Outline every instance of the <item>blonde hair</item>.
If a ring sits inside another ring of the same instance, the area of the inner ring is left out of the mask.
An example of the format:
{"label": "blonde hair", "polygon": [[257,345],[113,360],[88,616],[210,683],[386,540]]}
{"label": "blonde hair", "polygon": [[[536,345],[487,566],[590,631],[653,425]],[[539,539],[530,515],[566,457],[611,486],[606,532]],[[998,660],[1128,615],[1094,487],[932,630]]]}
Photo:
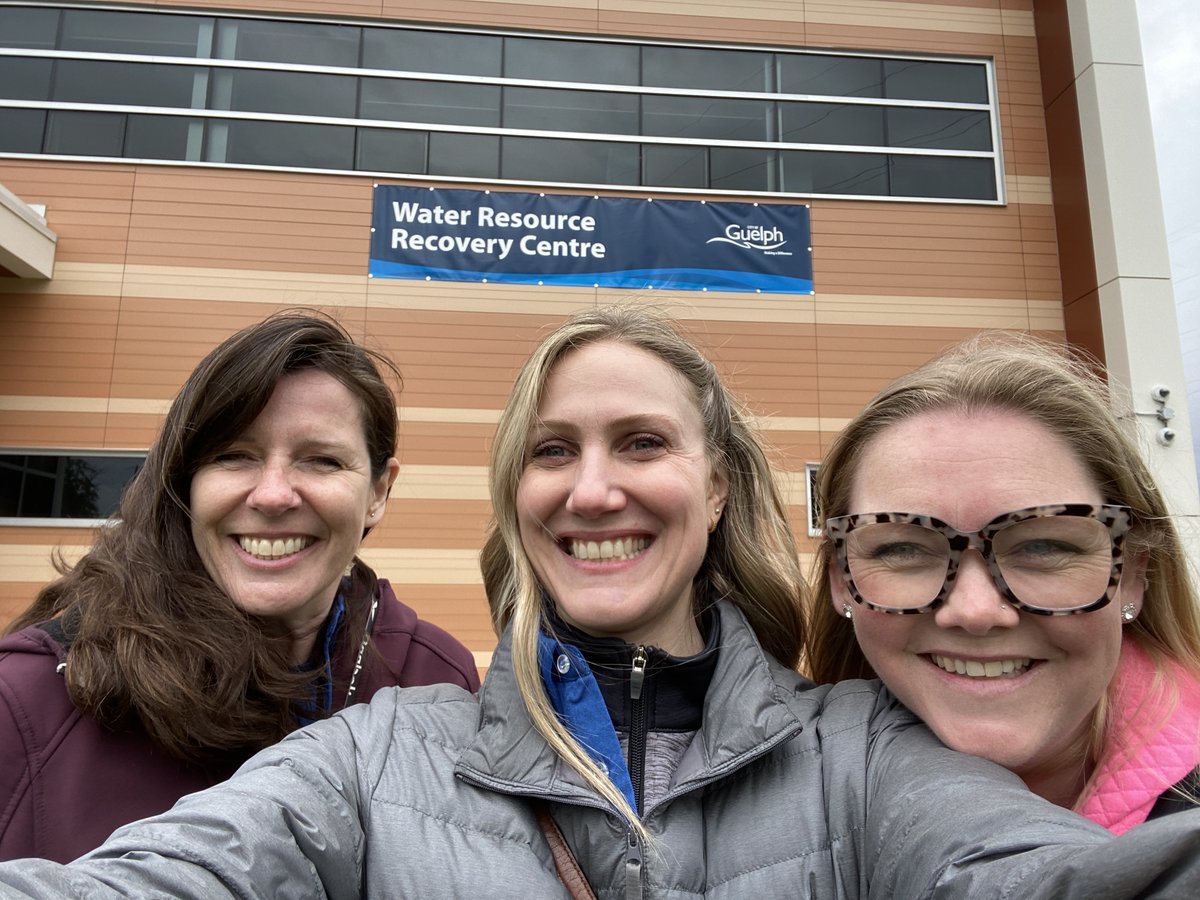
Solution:
{"label": "blonde hair", "polygon": [[[1026,335],[991,333],[969,339],[886,387],[838,435],[821,465],[819,491],[822,521],[848,513],[851,492],[865,450],[878,435],[892,425],[934,410],[1001,410],[1021,414],[1051,430],[1069,446],[1094,479],[1106,502],[1131,507],[1135,526],[1126,539],[1126,558],[1145,553],[1148,560],[1143,609],[1124,630],[1154,659],[1160,675],[1164,674],[1164,658],[1172,659],[1193,675],[1200,676],[1200,613],[1182,544],[1165,502],[1141,454],[1131,416],[1122,413],[1107,385],[1086,361],[1073,357],[1065,347]],[[843,617],[837,614],[831,601],[832,544],[827,538],[820,546],[815,562],[813,599],[806,657],[812,678],[819,682],[876,677]],[[1103,745],[1109,703],[1103,698],[1094,713],[1090,737],[1080,749],[1082,761],[1094,760]]]}
{"label": "blonde hair", "polygon": [[711,597],[725,597],[740,608],[766,650],[786,665],[795,667],[803,646],[804,583],[784,502],[774,482],[765,453],[743,413],[721,381],[713,365],[661,315],[637,306],[599,307],[573,316],[541,342],[521,370],[498,425],[492,452],[490,483],[493,516],[480,561],[494,627],[498,634],[511,625],[513,660],[517,683],[534,726],[554,750],[641,832],[638,815],[559,721],[543,688],[537,664],[537,637],[542,624],[542,591],[519,537],[515,497],[526,464],[528,436],[535,422],[543,391],[556,363],[576,348],[604,341],[642,348],[670,365],[690,388],[702,418],[710,466],[728,476],[729,487],[723,513],[693,584],[697,604]]}

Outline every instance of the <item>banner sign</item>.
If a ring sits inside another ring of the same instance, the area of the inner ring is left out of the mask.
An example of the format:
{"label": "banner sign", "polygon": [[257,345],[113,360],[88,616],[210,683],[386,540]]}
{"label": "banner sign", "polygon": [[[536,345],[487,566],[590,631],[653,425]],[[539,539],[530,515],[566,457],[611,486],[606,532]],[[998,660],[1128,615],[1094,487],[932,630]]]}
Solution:
{"label": "banner sign", "polygon": [[809,209],[803,205],[708,202],[419,188],[391,185],[375,186],[369,273],[371,277],[532,284],[809,294],[813,293]]}

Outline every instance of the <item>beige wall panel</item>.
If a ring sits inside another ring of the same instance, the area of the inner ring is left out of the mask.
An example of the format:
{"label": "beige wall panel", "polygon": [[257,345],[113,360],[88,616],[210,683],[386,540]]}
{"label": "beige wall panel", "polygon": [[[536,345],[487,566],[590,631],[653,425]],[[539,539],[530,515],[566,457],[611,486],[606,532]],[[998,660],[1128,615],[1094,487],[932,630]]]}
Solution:
{"label": "beige wall panel", "polygon": [[[27,301],[36,307],[48,308],[57,303],[82,307],[93,305],[105,309],[105,298],[121,297],[124,267],[118,263],[67,262],[56,261],[52,280],[36,281],[30,279],[0,278],[0,295],[5,295],[4,303],[10,306]],[[12,299],[21,294],[21,299]]]}
{"label": "beige wall panel", "polygon": [[17,394],[104,397],[109,393],[114,353],[118,308],[116,299],[105,297],[67,297],[48,294],[34,296],[10,294],[0,299],[3,325],[0,329],[0,394]]}
{"label": "beige wall panel", "polygon": [[19,614],[30,606],[42,584],[35,582],[10,582],[0,581],[0,631],[6,630],[10,622]]}
{"label": "beige wall panel", "polygon": [[434,423],[403,421],[399,432],[398,455],[404,465],[475,466],[484,468],[487,464],[487,456],[495,426],[464,423]]}
{"label": "beige wall panel", "polygon": [[0,409],[0,443],[6,447],[49,448],[103,447],[105,415],[101,413],[84,413],[64,415],[60,412],[31,412]]}
{"label": "beige wall panel", "polygon": [[321,272],[358,273],[364,271],[370,228],[370,178],[282,173],[264,177],[263,173],[228,170],[193,170],[142,166],[135,187],[130,225],[128,262],[152,265],[214,266]]}
{"label": "beige wall panel", "polygon": [[[496,637],[491,626],[486,597],[482,585],[457,585],[406,583],[394,585],[399,599],[416,610],[418,614],[448,630],[472,650],[487,654],[496,646]],[[381,577],[391,577],[388,572],[380,570]]]}
{"label": "beige wall panel", "polygon": [[59,236],[56,248],[56,266],[66,262],[111,262],[123,259],[129,220],[131,192],[136,170],[132,167],[44,162],[34,163],[0,160],[0,182],[27,203],[45,204],[48,225]]}
{"label": "beige wall panel", "polygon": [[490,505],[487,500],[472,500],[437,498],[412,499],[398,498],[393,494],[383,521],[371,534],[364,545],[367,550],[392,546],[418,546],[439,549],[454,549],[477,550],[482,546],[490,513]]}
{"label": "beige wall panel", "polygon": [[[152,266],[126,265],[123,292],[125,296],[163,299],[208,300],[222,302],[264,303],[281,307],[312,306],[331,307],[364,306],[367,282],[364,276],[293,271],[273,271],[185,266]],[[343,314],[339,310],[329,309],[339,319]]]}
{"label": "beige wall panel", "polygon": [[133,415],[109,412],[107,416],[104,437],[104,446],[108,448],[133,449],[147,450],[157,436],[162,420],[160,416]]}
{"label": "beige wall panel", "polygon": [[[221,341],[237,330],[260,320],[274,310],[258,304],[216,304],[194,301],[168,301],[129,297],[123,302],[116,344],[113,394],[120,397],[171,398],[199,360]],[[353,334],[362,335],[362,310],[340,309],[337,316]]]}

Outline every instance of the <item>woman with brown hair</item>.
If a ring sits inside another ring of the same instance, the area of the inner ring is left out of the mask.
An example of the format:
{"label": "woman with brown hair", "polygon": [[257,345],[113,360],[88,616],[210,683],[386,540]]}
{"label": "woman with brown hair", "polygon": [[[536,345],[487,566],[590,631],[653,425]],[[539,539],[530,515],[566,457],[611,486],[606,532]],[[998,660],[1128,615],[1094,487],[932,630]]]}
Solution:
{"label": "woman with brown hair", "polygon": [[827,534],[820,551],[807,664],[819,683],[877,676],[950,747],[990,759],[1014,771],[1035,792],[1118,833],[1146,820],[1196,805],[1200,759],[1200,611],[1180,537],[1135,439],[1132,416],[1119,414],[1108,389],[1092,369],[1059,346],[1022,336],[997,334],[971,339],[889,385],[840,433],[822,463],[820,493]]}
{"label": "woman with brown hair", "polygon": [[223,780],[251,755],[303,724],[370,697],[382,687],[448,681],[473,690],[479,686],[472,655],[446,632],[420,619],[355,555],[364,536],[380,521],[396,471],[396,403],[380,369],[399,375],[386,359],[357,345],[339,324],[322,315],[286,312],[230,336],[198,365],[176,397],[143,466],[122,497],[119,513],[97,532],[89,553],[41,592],[0,643],[0,852],[0,859],[29,855],[67,861],[94,847],[119,825],[168,809],[179,797]]}

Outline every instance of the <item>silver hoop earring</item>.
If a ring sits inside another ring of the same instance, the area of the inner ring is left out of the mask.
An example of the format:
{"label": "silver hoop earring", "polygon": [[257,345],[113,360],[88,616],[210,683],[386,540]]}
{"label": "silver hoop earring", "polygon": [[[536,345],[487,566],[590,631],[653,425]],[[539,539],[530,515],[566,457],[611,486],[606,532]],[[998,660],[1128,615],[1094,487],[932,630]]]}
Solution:
{"label": "silver hoop earring", "polygon": [[842,614],[845,618],[852,619],[853,613],[852,607],[848,603],[844,603],[842,609]]}
{"label": "silver hoop earring", "polygon": [[1125,602],[1121,608],[1121,617],[1124,623],[1128,624],[1136,619],[1136,606],[1131,602]]}

